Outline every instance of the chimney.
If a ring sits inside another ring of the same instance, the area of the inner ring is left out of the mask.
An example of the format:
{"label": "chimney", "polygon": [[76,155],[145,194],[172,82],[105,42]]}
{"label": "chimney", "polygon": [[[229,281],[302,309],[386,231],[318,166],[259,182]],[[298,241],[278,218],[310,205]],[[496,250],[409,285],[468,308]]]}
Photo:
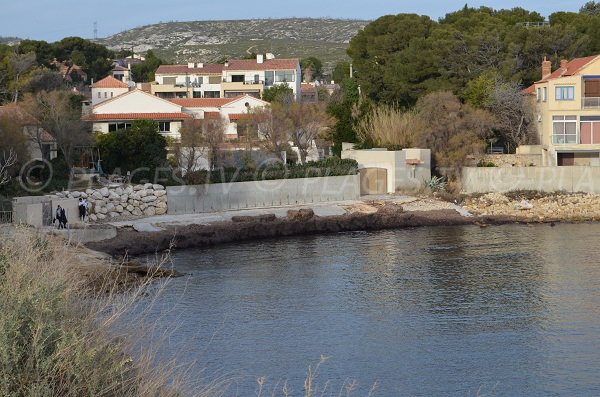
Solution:
{"label": "chimney", "polygon": [[262,54],[257,54],[257,62],[258,64],[262,64],[264,61],[264,55]]}
{"label": "chimney", "polygon": [[271,60],[275,58],[274,54],[270,53],[266,53],[266,58],[267,60]]}
{"label": "chimney", "polygon": [[544,60],[542,63],[542,79],[544,79],[549,76],[552,72],[552,65],[550,61],[545,57],[544,56]]}
{"label": "chimney", "polygon": [[197,68],[203,68],[204,66],[204,64],[202,63],[197,63]]}
{"label": "chimney", "polygon": [[561,59],[560,63],[560,67],[563,72],[567,70],[567,68],[568,60],[564,59]]}
{"label": "chimney", "polygon": [[224,67],[228,67],[229,65],[229,63],[227,59],[224,63]]}
{"label": "chimney", "polygon": [[195,64],[192,62],[188,62],[187,67],[188,65],[188,69],[191,69],[195,67]]}

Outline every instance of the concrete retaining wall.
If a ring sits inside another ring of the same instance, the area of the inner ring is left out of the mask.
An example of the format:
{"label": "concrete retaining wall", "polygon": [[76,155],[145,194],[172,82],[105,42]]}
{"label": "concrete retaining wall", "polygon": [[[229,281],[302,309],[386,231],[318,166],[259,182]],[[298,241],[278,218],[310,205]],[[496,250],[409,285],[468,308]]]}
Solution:
{"label": "concrete retaining wall", "polygon": [[536,190],[548,192],[560,191],[577,192],[600,193],[600,167],[582,166],[571,166],[569,167],[503,167],[499,168],[471,167],[463,168],[462,177],[462,188],[465,193],[505,192],[515,190]]}
{"label": "concrete retaining wall", "polygon": [[265,181],[257,181],[215,184],[186,186],[175,186],[167,188],[168,214],[198,213],[225,210],[301,204],[358,199],[360,194],[359,175],[342,176],[292,179]]}

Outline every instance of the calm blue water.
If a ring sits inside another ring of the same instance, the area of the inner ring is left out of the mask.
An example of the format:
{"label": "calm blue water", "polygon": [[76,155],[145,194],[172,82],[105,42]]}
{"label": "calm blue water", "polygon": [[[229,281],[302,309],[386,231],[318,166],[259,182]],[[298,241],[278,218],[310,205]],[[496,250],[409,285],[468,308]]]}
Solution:
{"label": "calm blue water", "polygon": [[374,396],[600,396],[600,268],[597,253],[599,244],[600,224],[528,226],[513,225],[494,227],[443,227],[302,237],[227,245],[208,249],[179,251],[174,256],[175,268],[189,275],[171,281],[151,315],[158,320],[158,330],[169,329],[169,336],[160,346],[163,357],[177,356],[180,363],[194,362],[189,373],[190,383],[205,382],[221,377],[233,381],[225,396],[256,396],[258,376],[266,376],[265,388],[282,396],[281,385],[286,380],[294,396],[303,396],[303,383],[309,366],[314,367],[322,354],[330,358],[319,367],[315,382],[320,389],[327,384],[325,396],[338,396],[344,385],[354,379],[358,383],[351,395],[366,396],[375,383]]}

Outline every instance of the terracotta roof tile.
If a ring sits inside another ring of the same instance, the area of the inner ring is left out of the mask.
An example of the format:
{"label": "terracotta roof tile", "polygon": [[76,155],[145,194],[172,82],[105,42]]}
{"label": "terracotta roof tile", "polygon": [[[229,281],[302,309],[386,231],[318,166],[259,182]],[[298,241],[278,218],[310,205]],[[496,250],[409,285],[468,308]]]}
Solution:
{"label": "terracotta roof tile", "polygon": [[111,70],[116,71],[129,71],[127,70],[129,69],[122,66],[118,65],[116,66]]}
{"label": "terracotta roof tile", "polygon": [[228,66],[224,67],[224,70],[234,71],[251,70],[295,70],[299,63],[298,59],[267,59],[262,62],[264,63],[257,63],[256,59],[245,59],[241,60],[228,60]]}
{"label": "terracotta roof tile", "polygon": [[237,113],[238,114],[229,114],[229,119],[232,121],[243,119],[248,119],[252,116],[250,114],[244,113],[241,114]]}
{"label": "terracotta roof tile", "polygon": [[207,118],[216,118],[220,117],[220,113],[218,112],[204,112],[204,117]]}
{"label": "terracotta roof tile", "polygon": [[193,68],[188,68],[188,65],[160,65],[154,74],[173,74],[177,75],[194,74],[221,74],[223,68],[223,64],[204,64],[202,68],[195,67]]}
{"label": "terracotta roof tile", "polygon": [[92,88],[129,88],[129,86],[125,83],[111,76],[109,76],[98,81],[92,85]]}
{"label": "terracotta roof tile", "polygon": [[233,101],[237,99],[237,98],[177,98],[169,99],[169,101],[183,107],[190,108],[213,107],[220,107]]}
{"label": "terracotta roof tile", "polygon": [[550,80],[562,77],[575,75],[581,69],[585,66],[599,57],[597,54],[596,55],[583,58],[576,58],[568,62],[565,69],[559,68],[553,72],[547,77],[537,82],[538,83],[546,82]]}
{"label": "terracotta roof tile", "polygon": [[525,95],[531,95],[535,94],[535,84],[533,84],[528,87],[522,90],[521,93]]}
{"label": "terracotta roof tile", "polygon": [[177,112],[172,113],[129,113],[107,114],[91,114],[83,117],[82,119],[86,121],[120,120],[136,120],[140,119],[161,120],[177,120],[190,119],[193,117],[187,113]]}

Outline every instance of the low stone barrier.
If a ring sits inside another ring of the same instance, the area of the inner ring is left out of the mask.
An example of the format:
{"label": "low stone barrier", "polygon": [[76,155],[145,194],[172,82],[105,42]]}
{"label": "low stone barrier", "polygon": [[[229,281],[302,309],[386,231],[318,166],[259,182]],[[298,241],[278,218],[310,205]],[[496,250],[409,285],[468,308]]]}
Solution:
{"label": "low stone barrier", "polygon": [[157,184],[145,183],[147,184],[132,185],[113,187],[105,187],[98,189],[88,189],[84,192],[74,191],[70,191],[60,192],[56,194],[56,198],[86,198],[91,205],[89,211],[89,220],[92,222],[109,218],[115,218],[131,216],[147,216],[162,215],[167,213],[167,193],[164,186]]}

